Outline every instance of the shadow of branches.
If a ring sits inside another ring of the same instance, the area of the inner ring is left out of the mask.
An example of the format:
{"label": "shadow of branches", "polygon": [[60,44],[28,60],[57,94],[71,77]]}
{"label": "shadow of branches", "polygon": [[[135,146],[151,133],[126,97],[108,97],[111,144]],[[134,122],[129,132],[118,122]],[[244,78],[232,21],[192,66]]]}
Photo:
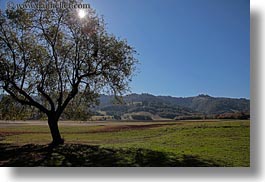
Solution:
{"label": "shadow of branches", "polygon": [[14,166],[18,167],[25,166],[29,167],[32,166],[43,166],[74,167],[215,167],[219,166],[218,164],[213,162],[214,161],[203,160],[195,156],[188,155],[178,156],[174,154],[161,152],[145,149],[136,149],[132,148],[128,149],[122,149],[104,148],[97,146],[74,144],[66,144],[55,148],[51,148],[45,145],[34,145],[14,146],[6,144],[0,144],[0,166]]}

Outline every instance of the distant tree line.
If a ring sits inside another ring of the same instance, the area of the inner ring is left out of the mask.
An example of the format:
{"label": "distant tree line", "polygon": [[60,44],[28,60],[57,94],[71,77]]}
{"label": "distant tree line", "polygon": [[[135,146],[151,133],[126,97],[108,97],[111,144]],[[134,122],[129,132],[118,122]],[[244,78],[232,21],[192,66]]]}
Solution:
{"label": "distant tree line", "polygon": [[177,120],[194,120],[211,119],[230,119],[245,120],[250,119],[250,114],[246,112],[234,112],[232,113],[215,114],[205,115],[194,115],[182,116],[178,116],[173,119]]}
{"label": "distant tree line", "polygon": [[[126,119],[125,115],[130,115],[131,117],[127,116],[127,119],[140,120],[153,120],[150,115],[138,114],[133,114],[139,112],[145,112],[164,118],[176,120],[190,120],[213,119],[249,119],[251,115],[247,112],[227,112],[220,114],[205,114],[193,112],[188,110],[189,109],[178,108],[168,105],[161,103],[151,102],[149,103],[145,102],[142,106],[134,105],[113,105],[102,108],[100,110],[106,112],[103,114],[95,108],[91,107],[93,105],[88,105],[86,101],[82,99],[82,95],[79,95],[76,100],[71,102],[64,112],[61,117],[62,120],[83,120],[81,121],[91,120],[93,116],[97,116],[97,120],[101,119],[106,120],[105,116],[111,116],[112,119],[117,120]],[[34,107],[22,105],[16,102],[8,95],[2,95],[2,97],[0,100],[0,120],[47,120],[47,116]]]}

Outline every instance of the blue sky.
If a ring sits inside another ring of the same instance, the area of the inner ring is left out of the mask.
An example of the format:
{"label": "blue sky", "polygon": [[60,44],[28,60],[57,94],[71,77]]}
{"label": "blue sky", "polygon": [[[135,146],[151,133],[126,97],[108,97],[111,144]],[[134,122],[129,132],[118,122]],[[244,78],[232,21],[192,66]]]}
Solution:
{"label": "blue sky", "polygon": [[[250,52],[249,27],[250,19],[249,0],[85,0],[96,10],[99,15],[104,15],[108,30],[110,32],[121,38],[125,38],[136,49],[139,54],[138,58],[140,62],[139,71],[131,84],[131,91],[137,93],[149,93],[157,95],[186,96],[194,96],[202,93],[214,96],[239,97],[250,98]],[[3,0],[0,5],[3,6]]]}

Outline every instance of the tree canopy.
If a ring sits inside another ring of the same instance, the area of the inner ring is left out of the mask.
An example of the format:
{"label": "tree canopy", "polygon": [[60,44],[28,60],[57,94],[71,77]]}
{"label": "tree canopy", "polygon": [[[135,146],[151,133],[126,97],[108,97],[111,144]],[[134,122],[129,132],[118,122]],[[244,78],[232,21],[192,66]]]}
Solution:
{"label": "tree canopy", "polygon": [[[43,8],[33,7],[29,9],[12,8],[0,13],[0,87],[17,101],[22,104],[36,107],[48,116],[50,129],[54,124],[58,128],[57,123],[63,111],[76,95],[83,94],[80,98],[85,99],[89,103],[93,103],[96,99],[99,93],[110,91],[116,95],[120,95],[128,90],[128,84],[131,80],[137,61],[135,57],[136,51],[128,44],[126,40],[122,40],[107,32],[103,18],[98,17],[95,11],[91,8],[84,9],[86,16],[82,18],[78,17],[78,9],[66,8],[48,8],[43,5]],[[29,0],[23,3],[57,3],[57,1]],[[80,3],[83,1],[65,1],[68,3]],[[53,136],[54,141],[57,136]]]}

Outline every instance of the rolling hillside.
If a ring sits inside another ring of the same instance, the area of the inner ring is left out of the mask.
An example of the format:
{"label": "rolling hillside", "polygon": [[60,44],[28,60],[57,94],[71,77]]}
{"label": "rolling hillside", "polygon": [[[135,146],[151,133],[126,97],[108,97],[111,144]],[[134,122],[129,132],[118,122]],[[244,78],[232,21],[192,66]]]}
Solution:
{"label": "rolling hillside", "polygon": [[[207,118],[212,119],[248,119],[250,111],[250,101],[246,99],[219,98],[206,95],[200,95],[193,97],[182,97],[160,96],[156,96],[149,94],[131,94],[118,99],[113,96],[104,95],[100,95],[99,100],[99,106],[90,107],[85,103],[81,103],[81,106],[69,107],[67,108],[61,118],[64,120],[87,120],[91,117],[94,120],[163,120],[172,119],[176,120],[191,119],[203,119]],[[0,119],[39,119],[43,117],[38,111],[28,107],[23,107],[8,97],[6,99],[2,99],[3,95],[0,95]]]}
{"label": "rolling hillside", "polygon": [[229,98],[213,97],[206,95],[200,95],[193,97],[186,97],[156,96],[149,94],[131,94],[126,96],[121,99],[123,101],[119,102],[113,96],[101,95],[100,100],[100,105],[94,109],[105,115],[113,116],[118,119],[141,119],[146,120],[166,118],[167,119],[193,119],[207,117],[214,117],[226,114],[230,114],[240,113],[249,114],[250,110],[250,101],[246,99],[237,99]]}

